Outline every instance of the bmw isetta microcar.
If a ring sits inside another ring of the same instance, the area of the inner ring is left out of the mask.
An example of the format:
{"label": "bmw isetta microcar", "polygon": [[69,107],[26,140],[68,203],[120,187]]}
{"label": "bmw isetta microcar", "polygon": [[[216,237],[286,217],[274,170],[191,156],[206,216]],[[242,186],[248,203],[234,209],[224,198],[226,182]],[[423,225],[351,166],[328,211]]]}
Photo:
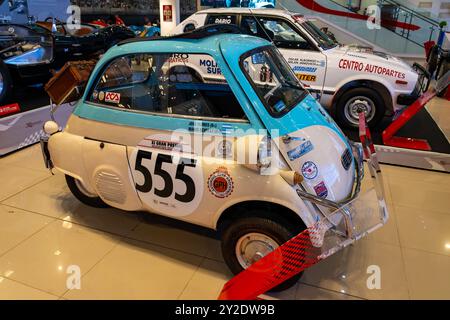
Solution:
{"label": "bmw isetta microcar", "polygon": [[[151,40],[135,39],[123,42],[109,50],[98,63],[89,80],[83,98],[79,101],[64,130],[60,131],[57,124],[51,121],[43,125],[48,137],[41,142],[46,165],[65,173],[68,186],[75,197],[85,204],[96,207],[112,206],[127,211],[146,211],[217,230],[221,233],[223,258],[232,272],[237,274],[307,228],[323,221],[323,235],[310,238],[313,245],[330,253],[357,240],[386,222],[387,213],[380,199],[375,199],[377,210],[367,210],[365,200],[359,202],[364,169],[361,149],[351,143],[320,105],[302,86],[276,48],[264,39],[235,33],[231,26],[208,26],[179,36]],[[214,78],[201,76],[200,67],[215,69],[223,76]],[[360,216],[368,219],[375,216],[375,223],[357,223]],[[327,243],[324,235],[333,230],[333,244]],[[284,283],[285,287],[295,283],[297,276]]]}

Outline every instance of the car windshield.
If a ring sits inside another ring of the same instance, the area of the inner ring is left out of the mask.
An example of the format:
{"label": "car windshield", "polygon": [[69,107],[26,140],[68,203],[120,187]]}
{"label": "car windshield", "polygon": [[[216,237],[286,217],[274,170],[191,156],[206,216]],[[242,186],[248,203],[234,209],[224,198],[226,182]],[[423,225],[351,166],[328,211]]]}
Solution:
{"label": "car windshield", "polygon": [[301,25],[309,35],[315,39],[322,49],[327,50],[336,47],[339,43],[335,40],[330,37],[316,26],[315,24],[310,21],[302,21],[304,22],[299,22]]}
{"label": "car windshield", "polygon": [[241,67],[257,93],[270,113],[275,117],[279,117],[284,115],[301,102],[307,93],[287,63],[277,49],[273,47],[266,47],[261,49],[251,51],[242,57],[241,63]]}

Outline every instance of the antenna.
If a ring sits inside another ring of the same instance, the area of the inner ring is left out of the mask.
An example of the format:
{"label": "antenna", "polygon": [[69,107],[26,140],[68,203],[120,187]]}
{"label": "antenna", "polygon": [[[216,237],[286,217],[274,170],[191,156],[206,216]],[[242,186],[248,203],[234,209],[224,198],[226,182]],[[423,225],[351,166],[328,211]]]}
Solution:
{"label": "antenna", "polygon": [[[256,22],[266,35],[267,39],[268,40],[276,47],[273,39],[271,39],[271,38],[267,32],[264,26],[265,25],[262,25],[253,12],[251,8],[249,8],[250,13]],[[278,48],[277,49],[278,51]]]}

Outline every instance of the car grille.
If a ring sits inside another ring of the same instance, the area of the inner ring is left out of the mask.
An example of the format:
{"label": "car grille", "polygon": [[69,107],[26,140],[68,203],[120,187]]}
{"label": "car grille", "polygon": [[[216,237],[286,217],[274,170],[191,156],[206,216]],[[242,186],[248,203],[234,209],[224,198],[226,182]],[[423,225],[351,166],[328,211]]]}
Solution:
{"label": "car grille", "polygon": [[353,158],[352,155],[351,151],[347,148],[343,154],[342,154],[341,158],[341,162],[345,170],[349,170],[350,167],[352,163]]}

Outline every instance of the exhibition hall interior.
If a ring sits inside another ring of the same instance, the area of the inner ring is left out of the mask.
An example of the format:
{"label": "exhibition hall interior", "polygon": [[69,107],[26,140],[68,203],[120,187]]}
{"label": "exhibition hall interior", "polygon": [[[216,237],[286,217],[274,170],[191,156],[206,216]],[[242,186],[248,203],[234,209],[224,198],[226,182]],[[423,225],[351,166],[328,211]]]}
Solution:
{"label": "exhibition hall interior", "polygon": [[243,300],[250,301],[305,300],[450,300],[450,17],[450,0],[0,0],[0,300]]}

